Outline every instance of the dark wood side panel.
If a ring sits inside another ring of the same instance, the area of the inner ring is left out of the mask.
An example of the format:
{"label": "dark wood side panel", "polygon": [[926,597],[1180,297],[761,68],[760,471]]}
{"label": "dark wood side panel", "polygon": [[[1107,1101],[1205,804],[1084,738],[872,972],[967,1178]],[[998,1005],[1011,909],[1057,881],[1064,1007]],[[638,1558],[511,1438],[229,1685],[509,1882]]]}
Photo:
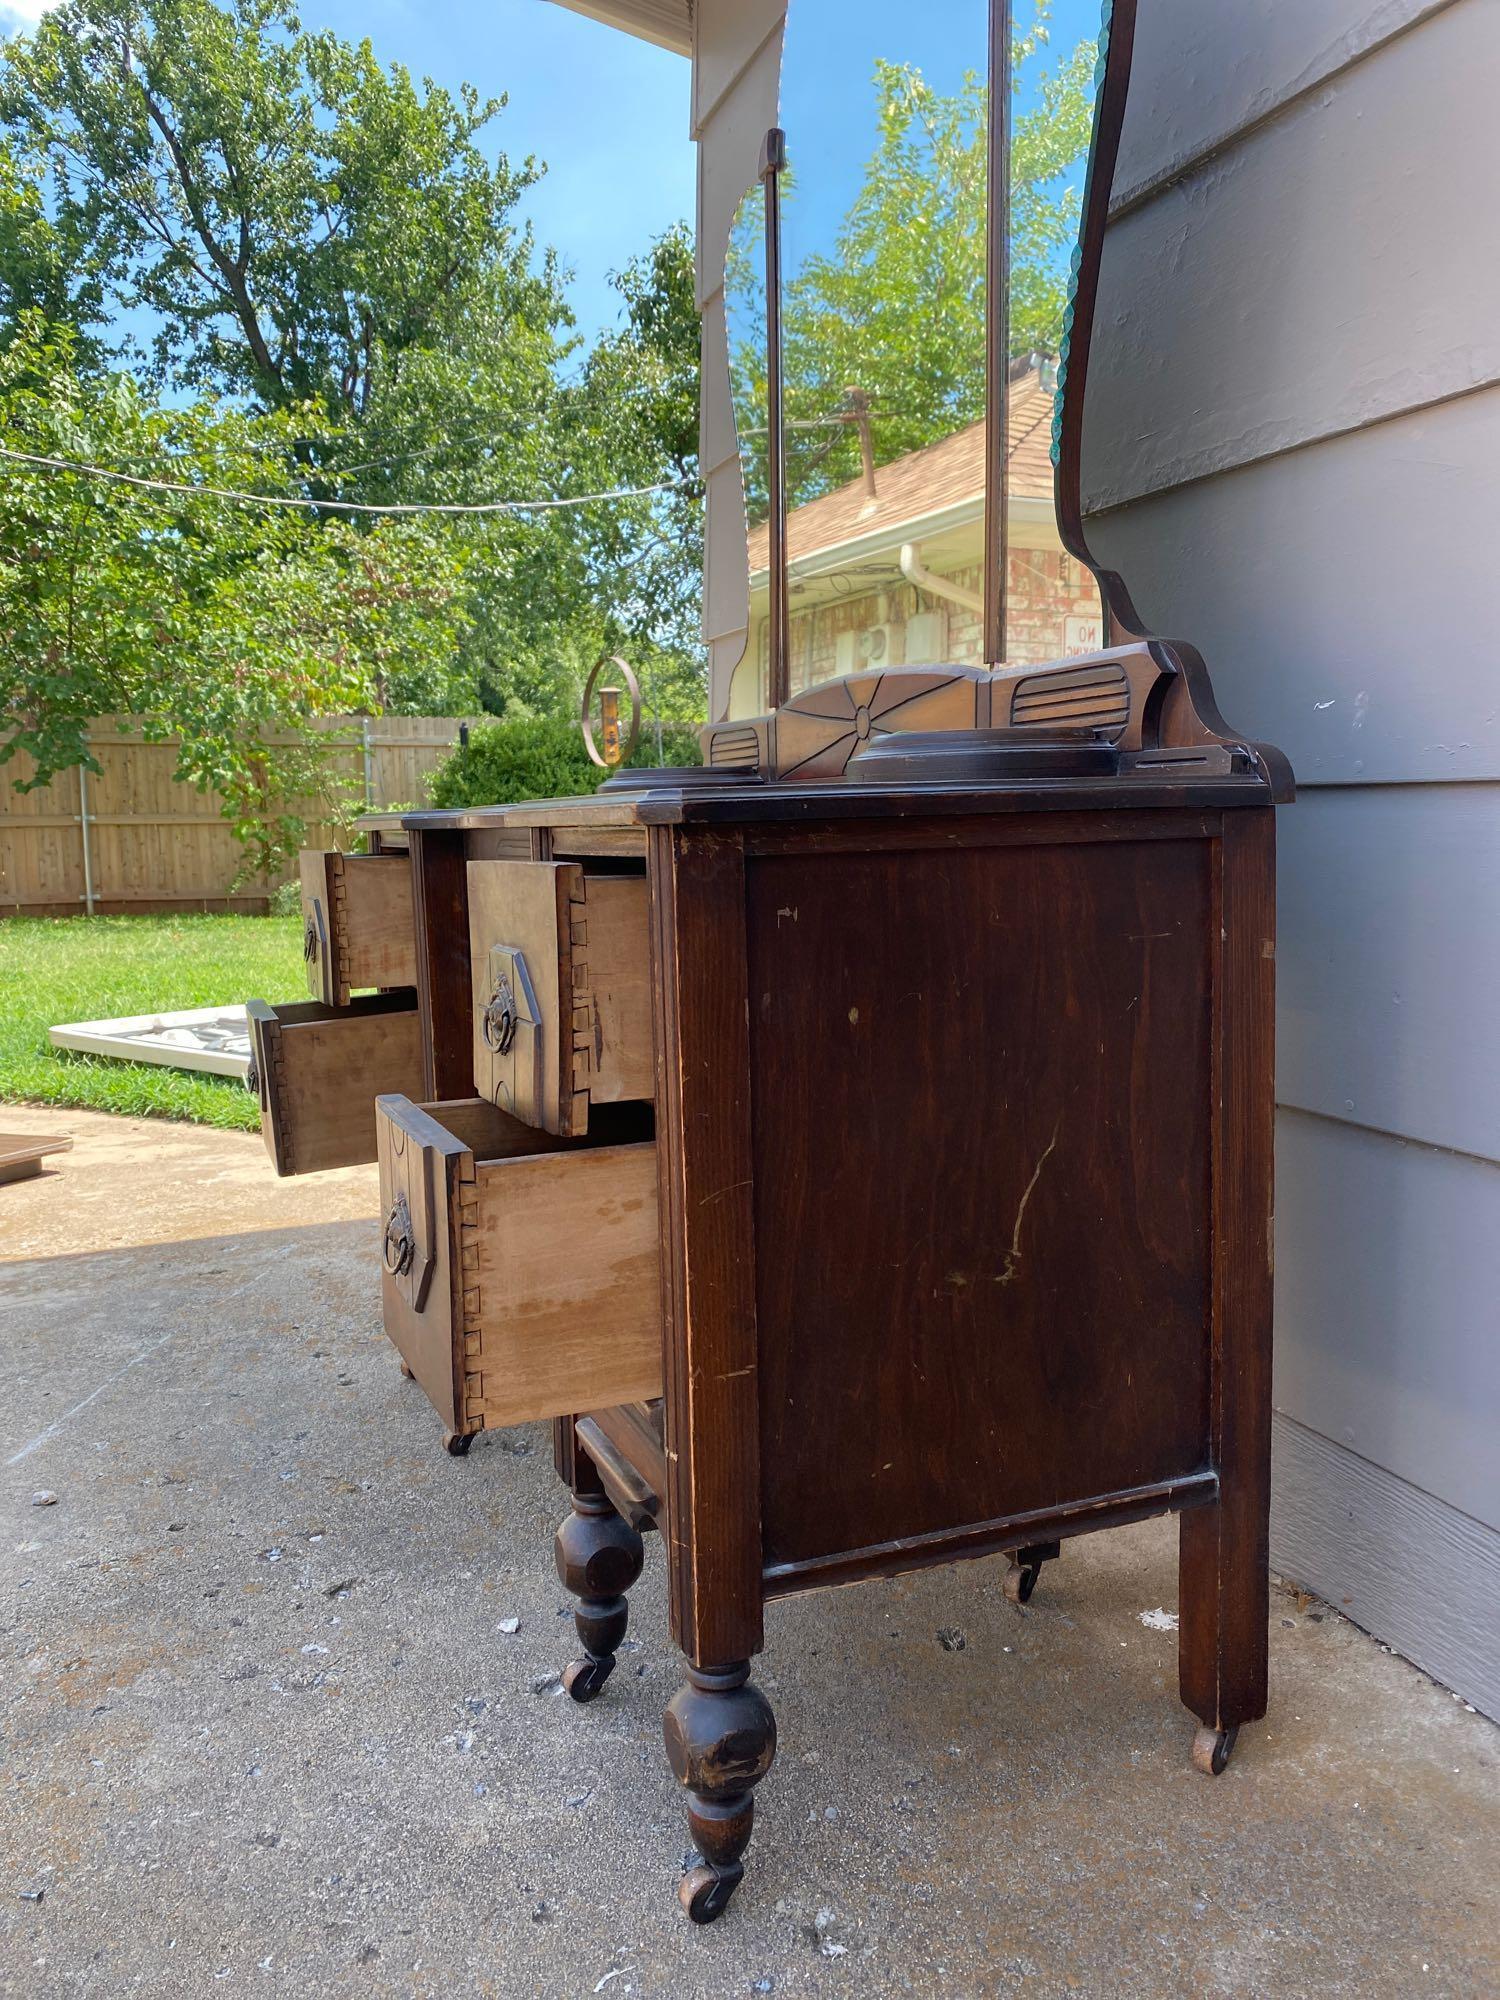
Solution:
{"label": "dark wood side panel", "polygon": [[745,867],[738,834],[652,828],[649,848],[657,1093],[670,1611],[673,1636],[696,1666],[742,1661],[762,1646],[754,1227],[751,1176],[749,1044],[745,1002]]}
{"label": "dark wood side panel", "polygon": [[765,1563],[787,1564],[1114,1494],[1201,1469],[1208,1460],[1211,840],[1144,841],[752,859],[747,882]]}
{"label": "dark wood side panel", "polygon": [[1264,1715],[1267,1701],[1268,1545],[1271,1418],[1274,1089],[1274,815],[1266,813],[1228,817],[1219,851],[1215,1017],[1211,1447],[1221,1486],[1218,1503],[1183,1519],[1180,1537],[1179,1677],[1182,1699],[1208,1726],[1228,1728]]}

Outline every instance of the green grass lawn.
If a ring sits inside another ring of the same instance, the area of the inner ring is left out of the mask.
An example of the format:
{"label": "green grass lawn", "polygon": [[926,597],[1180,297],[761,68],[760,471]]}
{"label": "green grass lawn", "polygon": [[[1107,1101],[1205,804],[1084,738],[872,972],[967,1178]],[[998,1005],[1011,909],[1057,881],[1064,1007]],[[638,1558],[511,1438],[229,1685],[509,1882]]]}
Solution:
{"label": "green grass lawn", "polygon": [[52,1048],[46,1030],[54,1024],[242,1002],[254,996],[274,1002],[306,997],[299,918],[193,915],[177,917],[0,918],[0,1101],[40,1103],[197,1122],[228,1129],[259,1129],[257,1102],[237,1080],[159,1066],[99,1058]]}

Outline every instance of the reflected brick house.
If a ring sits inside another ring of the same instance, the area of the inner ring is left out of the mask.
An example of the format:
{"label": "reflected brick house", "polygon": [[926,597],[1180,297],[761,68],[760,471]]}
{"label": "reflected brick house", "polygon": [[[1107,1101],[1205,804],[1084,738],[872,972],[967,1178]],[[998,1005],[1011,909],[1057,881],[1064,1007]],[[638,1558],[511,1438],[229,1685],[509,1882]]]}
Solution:
{"label": "reflected brick house", "polygon": [[[877,468],[873,497],[862,478],[793,510],[788,521],[790,576],[790,679],[792,692],[865,667],[919,663],[980,665],[985,424],[978,421],[949,437]],[[1095,649],[1103,643],[1098,590],[1088,572],[1064,551],[1056,531],[1049,450],[1053,392],[1050,367],[1031,365],[1010,384],[1007,657],[1012,665],[1034,664]],[[756,714],[766,706],[768,530],[763,524],[750,535],[751,602],[749,647],[735,679],[732,714]]]}

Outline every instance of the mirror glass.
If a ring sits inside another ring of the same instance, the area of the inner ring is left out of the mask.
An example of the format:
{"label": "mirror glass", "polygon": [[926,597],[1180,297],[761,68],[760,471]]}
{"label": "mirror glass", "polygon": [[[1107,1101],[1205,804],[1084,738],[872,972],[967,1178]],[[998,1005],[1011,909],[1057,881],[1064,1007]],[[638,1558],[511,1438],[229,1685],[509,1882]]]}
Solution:
{"label": "mirror glass", "polygon": [[[827,0],[790,0],[784,43],[781,112],[788,155],[781,186],[791,691],[869,668],[982,656],[988,181],[989,0],[868,0],[856,9]],[[937,597],[907,580],[935,556],[948,574],[951,596]]]}
{"label": "mirror glass", "polygon": [[[788,158],[781,186],[789,580],[789,680],[792,693],[841,675],[887,665],[990,665],[984,635],[990,0],[868,0],[856,9],[832,0],[790,0],[785,30],[780,111]],[[1102,644],[1097,590],[1089,573],[1063,551],[1055,529],[1050,451],[1056,368],[1094,104],[1094,0],[1013,0],[1012,15],[1011,325],[1003,356],[1009,380],[1006,663],[1033,664]],[[749,306],[731,314],[731,352],[751,514],[751,639],[764,705],[769,601],[763,453],[754,429],[765,424],[763,212],[757,190],[742,213],[746,276],[761,282],[759,323]]]}
{"label": "mirror glass", "polygon": [[1006,665],[1029,666],[1100,649],[1106,642],[1100,590],[1090,570],[1064,551],[1056,527],[1052,458],[1053,424],[1059,357],[1064,348],[1069,277],[1080,224],[1084,182],[1102,72],[1096,75],[1099,23],[1098,0],[1054,0],[1045,8],[1014,0],[1011,51],[1013,89],[1009,184],[1010,269],[1008,367]]}

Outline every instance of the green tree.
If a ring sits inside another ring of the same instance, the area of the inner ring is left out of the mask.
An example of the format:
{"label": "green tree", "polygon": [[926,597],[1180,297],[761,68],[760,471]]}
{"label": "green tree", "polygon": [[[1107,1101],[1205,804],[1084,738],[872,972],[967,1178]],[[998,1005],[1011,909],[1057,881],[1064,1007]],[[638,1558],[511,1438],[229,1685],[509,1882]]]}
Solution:
{"label": "green tree", "polygon": [[[314,412],[255,413],[206,402],[160,407],[127,374],[77,371],[71,334],[23,317],[0,358],[0,615],[8,640],[0,655],[0,766],[24,753],[34,766],[22,789],[79,763],[95,768],[85,734],[99,716],[133,714],[156,740],[179,739],[177,777],[218,794],[253,866],[269,868],[301,842],[298,799],[328,795],[318,718],[371,708],[400,673],[417,634],[430,651],[453,653],[464,616],[464,577],[451,547],[423,527],[388,522],[369,534],[321,522],[298,501],[288,439],[317,427]],[[126,476],[116,480],[40,462],[49,459],[108,466]],[[264,496],[269,505],[227,501],[212,487]]]}
{"label": "green tree", "polygon": [[543,169],[487,157],[480,140],[505,101],[415,85],[402,68],[382,69],[369,47],[303,31],[287,0],[66,0],[0,56],[0,130],[12,149],[10,184],[0,163],[0,330],[31,306],[88,332],[109,360],[132,354],[116,330],[122,310],[148,325],[150,381],[168,395],[197,391],[284,418],[289,490],[317,498],[337,561],[379,579],[413,575],[412,551],[442,548],[436,574],[463,577],[462,617],[405,621],[401,641],[362,666],[383,705],[422,711],[567,712],[600,652],[628,649],[657,714],[703,713],[697,616],[702,521],[695,491],[576,510],[441,516],[375,530],[329,503],[460,505],[584,494],[696,473],[697,342],[690,237],[677,229],[617,276],[624,321],[581,366],[558,265],[521,223],[520,203]]}
{"label": "green tree", "polygon": [[601,648],[629,650],[649,704],[662,716],[702,720],[706,710],[705,658],[701,636],[703,502],[699,476],[701,349],[693,239],[687,224],[677,224],[612,278],[624,304],[623,326],[592,347],[571,419],[575,431],[589,438],[600,475],[634,487],[667,483],[671,490],[585,513],[580,522],[593,597],[608,613]]}
{"label": "green tree", "polygon": [[477,137],[504,105],[465,86],[456,97],[430,83],[419,91],[404,68],[381,69],[368,42],[350,46],[329,33],[307,34],[285,0],[68,0],[7,46],[0,72],[0,119],[25,157],[50,175],[57,233],[76,269],[89,275],[109,305],[146,308],[159,322],[151,353],[160,379],[243,394],[269,409],[319,405],[331,416],[362,416],[405,353],[440,348],[455,323],[478,310],[527,329],[559,326],[565,314],[550,257],[533,269],[533,244],[515,209],[539,170],[485,159]]}
{"label": "green tree", "polygon": [[[612,278],[622,301],[621,325],[595,342],[578,374],[560,384],[547,405],[545,463],[533,467],[533,490],[575,494],[667,485],[670,490],[565,511],[537,512],[469,528],[483,582],[475,594],[474,625],[467,643],[485,706],[507,714],[572,713],[581,685],[600,654],[619,651],[631,658],[652,715],[702,721],[706,694],[701,632],[702,502],[698,484],[699,324],[695,305],[692,237],[686,225],[676,225]],[[442,453],[444,497],[473,498],[496,491],[498,468],[481,435]]]}
{"label": "green tree", "polygon": [[[39,312],[46,321],[79,328],[98,321],[102,308],[97,280],[76,270],[54,223],[46,211],[43,169],[34,161],[23,161],[8,142],[0,137],[0,348],[8,344],[25,316]],[[92,359],[96,346],[79,332],[77,343],[81,354]]]}

